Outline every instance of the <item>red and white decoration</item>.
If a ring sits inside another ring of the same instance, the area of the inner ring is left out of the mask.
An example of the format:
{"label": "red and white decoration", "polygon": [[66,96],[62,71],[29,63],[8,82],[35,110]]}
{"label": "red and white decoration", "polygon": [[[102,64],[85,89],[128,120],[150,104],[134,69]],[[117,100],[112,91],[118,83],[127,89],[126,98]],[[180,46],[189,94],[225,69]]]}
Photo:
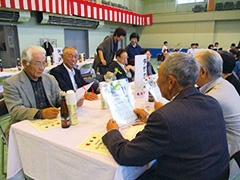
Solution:
{"label": "red and white decoration", "polygon": [[58,14],[70,15],[74,15],[88,18],[101,20],[108,21],[119,22],[128,24],[139,25],[152,25],[152,14],[143,15],[113,7],[95,3],[82,0],[0,0],[0,6],[8,8],[35,11],[40,11],[53,13]]}

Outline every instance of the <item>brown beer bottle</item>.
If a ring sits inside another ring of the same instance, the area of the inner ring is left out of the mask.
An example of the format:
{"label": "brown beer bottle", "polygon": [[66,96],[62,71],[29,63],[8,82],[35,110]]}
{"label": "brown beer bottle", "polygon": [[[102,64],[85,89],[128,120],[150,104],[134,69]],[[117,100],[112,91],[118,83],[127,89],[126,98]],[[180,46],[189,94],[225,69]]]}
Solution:
{"label": "brown beer bottle", "polygon": [[65,96],[65,94],[63,91],[61,94],[61,108],[60,112],[61,116],[61,122],[62,128],[68,128],[70,125],[70,120],[69,111],[67,107]]}
{"label": "brown beer bottle", "polygon": [[19,58],[17,58],[17,67],[20,72],[21,70],[21,63]]}

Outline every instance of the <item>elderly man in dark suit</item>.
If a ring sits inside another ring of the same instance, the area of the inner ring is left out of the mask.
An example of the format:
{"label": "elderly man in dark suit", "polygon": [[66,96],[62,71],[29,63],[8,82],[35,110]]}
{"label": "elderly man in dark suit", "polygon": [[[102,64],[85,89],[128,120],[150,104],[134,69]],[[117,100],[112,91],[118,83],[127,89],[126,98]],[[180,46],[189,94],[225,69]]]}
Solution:
{"label": "elderly man in dark suit", "polygon": [[190,56],[184,53],[171,53],[161,65],[158,72],[159,77],[157,82],[163,96],[171,102],[157,109],[147,118],[147,113],[141,109],[134,110],[140,119],[146,123],[144,130],[138,133],[136,137],[131,141],[124,139],[118,129],[117,123],[113,120],[109,120],[107,127],[108,132],[103,137],[103,141],[116,161],[121,165],[134,166],[141,166],[146,164],[155,159],[157,160],[156,164],[150,169],[150,174],[140,176],[139,179],[179,179],[210,180],[228,179],[229,156],[226,135],[226,129],[221,108],[217,101],[213,98],[200,93],[194,86],[199,72],[199,67],[197,62]]}
{"label": "elderly man in dark suit", "polygon": [[[81,75],[81,74],[80,70],[76,69],[75,66],[77,62],[78,58],[78,53],[76,49],[72,47],[66,47],[63,49],[62,60],[63,58],[63,63],[54,68],[50,71],[50,74],[54,76],[58,82],[59,86],[62,91],[75,90],[87,84],[88,84],[83,78]],[[91,92],[87,93],[87,99],[97,99],[97,95],[94,93],[89,93]],[[83,102],[83,99],[82,99],[78,101],[78,106],[81,106]],[[96,90],[97,88],[98,87],[93,88]]]}

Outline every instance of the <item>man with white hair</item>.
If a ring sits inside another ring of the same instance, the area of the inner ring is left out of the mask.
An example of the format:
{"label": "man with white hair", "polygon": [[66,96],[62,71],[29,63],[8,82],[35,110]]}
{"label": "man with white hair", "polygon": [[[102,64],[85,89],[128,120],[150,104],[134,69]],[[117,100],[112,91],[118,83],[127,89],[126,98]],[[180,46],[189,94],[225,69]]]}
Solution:
{"label": "man with white hair", "polygon": [[133,140],[129,141],[123,138],[119,130],[117,123],[113,120],[109,120],[107,127],[108,132],[102,138],[104,143],[114,158],[120,165],[135,166],[142,166],[150,162],[155,159],[157,160],[156,164],[148,171],[138,178],[140,180],[177,179],[214,180],[227,180],[228,176],[229,157],[226,136],[226,129],[221,108],[218,102],[213,98],[200,93],[194,86],[198,75],[199,69],[198,63],[191,56],[184,53],[171,53],[161,65],[158,71],[159,78],[157,82],[163,97],[171,101],[169,103],[156,110],[147,118],[148,113],[141,109],[135,109],[134,112],[138,115],[139,119],[146,123],[145,127]]}
{"label": "man with white hair", "polygon": [[[222,78],[222,73],[223,61],[220,55],[216,51],[205,49],[200,50],[194,54],[194,58],[199,62],[201,68],[196,82],[199,87],[200,85],[200,92],[213,97],[218,101],[223,111],[224,118],[226,126],[227,138],[229,150],[230,155],[231,155],[240,150],[240,97],[237,92],[233,85],[226,80]],[[231,173],[234,171],[230,171]]]}
{"label": "man with white hair", "polygon": [[22,120],[45,119],[51,119],[56,118],[60,110],[56,108],[60,106],[60,90],[57,82],[54,77],[48,74],[43,73],[46,65],[45,58],[46,51],[42,47],[36,46],[29,46],[24,49],[21,56],[22,64],[24,68],[21,72],[11,77],[6,79],[3,83],[4,92],[3,93],[6,105],[8,109],[9,113],[11,117],[7,131],[7,135],[11,124]]}

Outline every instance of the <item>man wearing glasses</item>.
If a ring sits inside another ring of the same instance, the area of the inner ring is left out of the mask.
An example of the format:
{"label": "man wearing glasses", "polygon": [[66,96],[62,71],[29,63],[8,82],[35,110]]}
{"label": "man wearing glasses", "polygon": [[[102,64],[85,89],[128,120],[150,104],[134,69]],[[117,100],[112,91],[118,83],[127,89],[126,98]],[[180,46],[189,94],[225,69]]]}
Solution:
{"label": "man wearing glasses", "polygon": [[56,108],[60,106],[60,90],[57,82],[54,77],[48,74],[43,73],[46,65],[45,58],[46,51],[42,47],[36,46],[30,46],[25,48],[22,52],[22,64],[24,68],[21,72],[11,77],[6,79],[3,83],[4,92],[3,93],[6,105],[8,109],[11,119],[8,127],[6,132],[7,134],[11,124],[22,120],[45,119],[51,119],[56,118],[60,110]]}

